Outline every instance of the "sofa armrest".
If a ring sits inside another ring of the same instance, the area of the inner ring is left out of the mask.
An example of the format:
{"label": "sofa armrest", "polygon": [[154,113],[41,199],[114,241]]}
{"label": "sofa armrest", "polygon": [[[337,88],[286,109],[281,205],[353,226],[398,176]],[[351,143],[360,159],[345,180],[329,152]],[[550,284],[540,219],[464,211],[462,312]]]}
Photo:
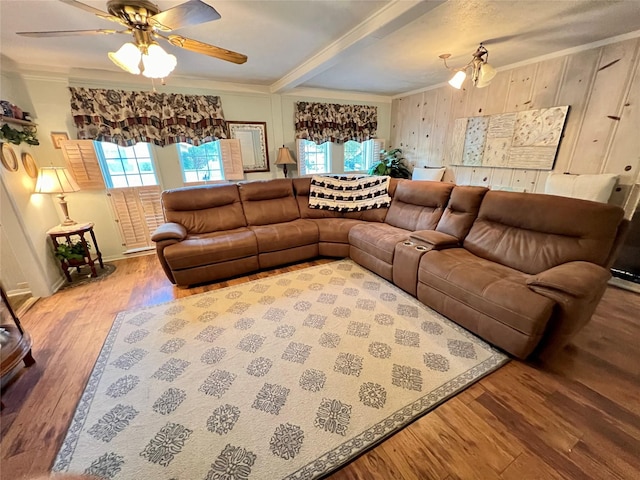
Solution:
{"label": "sofa armrest", "polygon": [[430,247],[430,249],[434,249],[438,250],[448,248],[460,246],[459,240],[454,236],[441,232],[433,230],[422,230],[411,233],[410,236],[411,240],[422,243]]}
{"label": "sofa armrest", "polygon": [[160,225],[152,235],[151,240],[155,242],[159,242],[167,240],[174,240],[181,241],[185,239],[187,235],[187,229],[182,225],[177,223],[169,222]]}
{"label": "sofa armrest", "polygon": [[580,261],[573,261],[552,268],[542,272],[528,279],[526,282],[530,289],[545,296],[549,296],[549,293],[562,293],[567,294],[578,299],[585,298],[593,294],[594,290],[598,290],[608,281],[611,276],[610,272],[601,266],[592,263]]}

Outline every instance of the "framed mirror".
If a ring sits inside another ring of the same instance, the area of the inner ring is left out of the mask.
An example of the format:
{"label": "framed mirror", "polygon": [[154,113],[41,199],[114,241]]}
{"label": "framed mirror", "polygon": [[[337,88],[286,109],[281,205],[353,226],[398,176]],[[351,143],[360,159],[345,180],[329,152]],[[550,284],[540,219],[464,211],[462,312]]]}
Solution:
{"label": "framed mirror", "polygon": [[268,148],[267,141],[266,122],[255,122],[227,121],[230,139],[239,139],[241,147],[244,172],[269,172]]}

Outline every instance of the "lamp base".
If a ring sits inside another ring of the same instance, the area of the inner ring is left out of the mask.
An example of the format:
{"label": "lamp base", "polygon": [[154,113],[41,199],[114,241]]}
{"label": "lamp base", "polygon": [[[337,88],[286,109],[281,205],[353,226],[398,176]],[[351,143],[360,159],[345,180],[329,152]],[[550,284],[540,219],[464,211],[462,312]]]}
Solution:
{"label": "lamp base", "polygon": [[61,226],[67,226],[76,225],[77,223],[77,222],[67,217],[60,225]]}
{"label": "lamp base", "polygon": [[287,178],[287,173],[288,173],[286,164],[284,164],[283,167],[284,177]]}
{"label": "lamp base", "polygon": [[59,198],[62,211],[65,218],[61,224],[59,225],[64,226],[68,226],[77,224],[77,222],[69,218],[68,209],[67,203],[65,199],[65,195],[64,194],[60,194],[56,196]]}

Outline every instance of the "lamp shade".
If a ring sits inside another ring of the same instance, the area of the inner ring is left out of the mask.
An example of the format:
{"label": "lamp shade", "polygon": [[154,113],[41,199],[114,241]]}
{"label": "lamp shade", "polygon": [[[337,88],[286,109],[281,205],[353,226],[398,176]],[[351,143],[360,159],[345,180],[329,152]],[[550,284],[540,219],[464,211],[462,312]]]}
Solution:
{"label": "lamp shade", "polygon": [[296,164],[296,162],[293,158],[288,148],[284,146],[279,148],[278,152],[278,156],[276,162],[277,165]]}
{"label": "lamp shade", "polygon": [[79,191],[81,189],[76,182],[71,176],[66,168],[60,167],[42,167],[39,171],[35,189],[35,193],[57,193],[59,194]]}
{"label": "lamp shade", "polygon": [[156,43],[152,43],[147,48],[147,53],[142,55],[142,61],[144,68],[142,73],[145,77],[152,78],[165,78],[173,71],[177,64],[177,60],[175,56],[167,53],[162,47]]}
{"label": "lamp shade", "polygon": [[463,83],[466,78],[466,73],[462,70],[460,70],[450,79],[448,83],[453,87],[457,89],[460,89]]}
{"label": "lamp shade", "polygon": [[489,85],[492,79],[496,76],[497,72],[496,69],[487,63],[482,63],[479,70],[478,80],[476,84],[476,88],[483,88]]}
{"label": "lamp shade", "polygon": [[141,53],[139,49],[135,44],[128,42],[123,45],[117,52],[109,52],[108,56],[111,61],[119,67],[129,73],[136,74],[140,74],[140,70],[139,66],[141,58]]}

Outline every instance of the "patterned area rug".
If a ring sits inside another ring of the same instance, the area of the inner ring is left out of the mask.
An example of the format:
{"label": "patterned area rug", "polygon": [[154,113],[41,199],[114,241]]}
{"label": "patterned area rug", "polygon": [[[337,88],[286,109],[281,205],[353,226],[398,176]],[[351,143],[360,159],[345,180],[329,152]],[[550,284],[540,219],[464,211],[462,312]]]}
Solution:
{"label": "patterned area rug", "polygon": [[262,279],[144,309],[119,313],[102,349],[54,465],[54,471],[83,472],[110,479],[311,479],[324,476],[508,361],[508,357],[426,307],[401,290],[349,260],[341,261]]}

